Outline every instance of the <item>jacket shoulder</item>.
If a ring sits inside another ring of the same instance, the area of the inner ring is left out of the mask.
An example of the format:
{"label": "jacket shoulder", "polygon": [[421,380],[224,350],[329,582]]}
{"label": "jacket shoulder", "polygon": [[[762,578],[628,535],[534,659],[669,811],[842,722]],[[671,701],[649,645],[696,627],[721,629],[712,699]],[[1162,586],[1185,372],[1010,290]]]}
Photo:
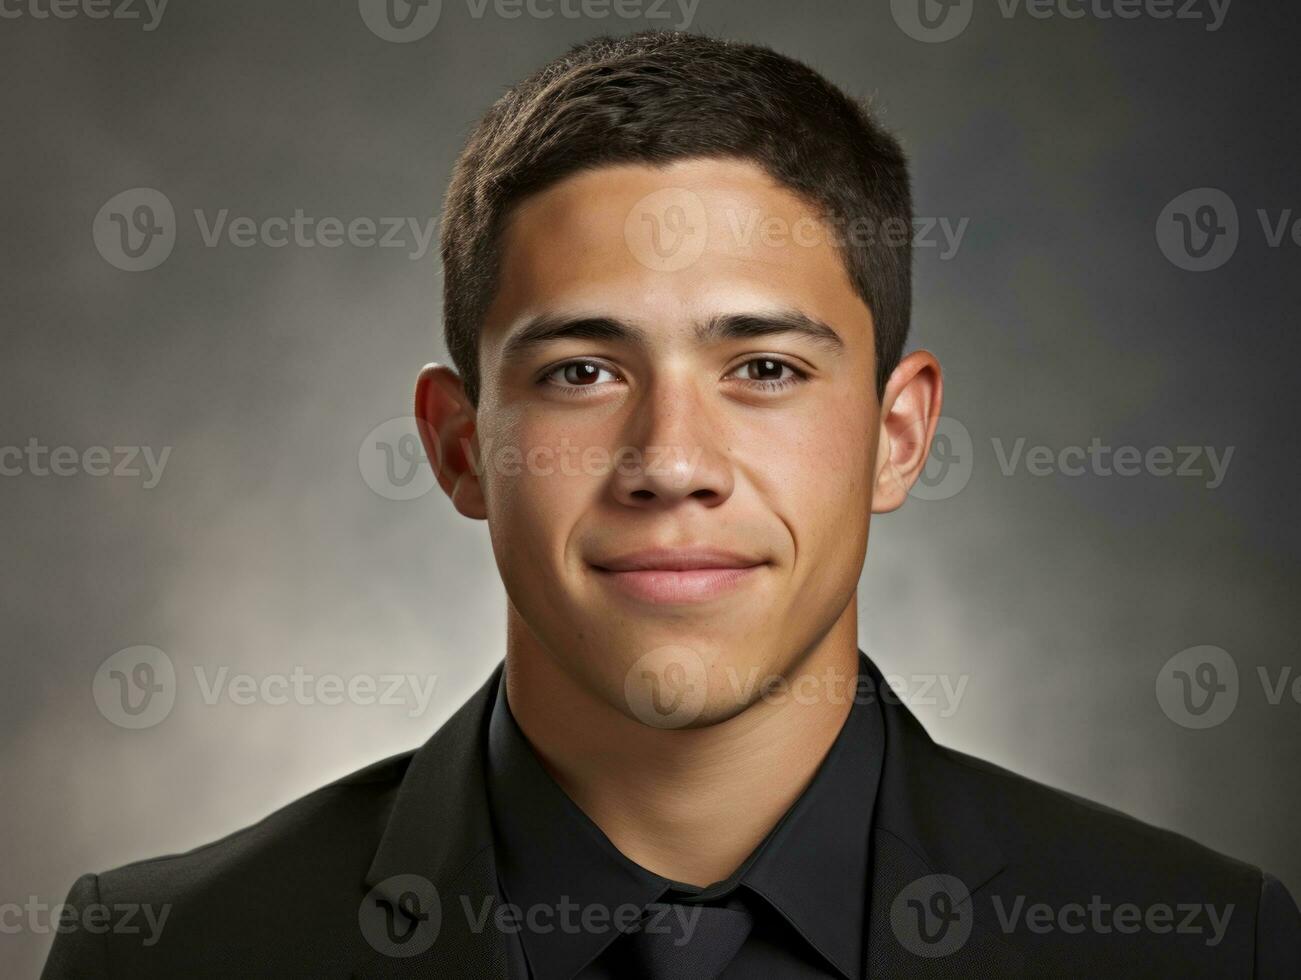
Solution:
{"label": "jacket shoulder", "polygon": [[103,901],[146,899],[153,902],[183,903],[198,891],[220,885],[226,879],[242,881],[247,888],[251,878],[277,892],[277,885],[304,863],[360,864],[357,874],[359,880],[383,830],[384,819],[414,752],[407,751],[365,766],[288,803],[254,823],[218,839],[183,852],[161,855],[120,866],[97,875]]}
{"label": "jacket shoulder", "polygon": [[1214,881],[1225,887],[1245,887],[1259,893],[1262,883],[1262,869],[1217,851],[1175,831],[1163,828],[1101,803],[1030,778],[990,762],[952,749],[936,747],[989,805],[992,829],[1012,850],[1024,856],[1033,855],[1058,867],[1070,865],[1083,872],[1095,866],[1101,870],[1112,868],[1129,876]]}
{"label": "jacket shoulder", "polygon": [[112,928],[79,928],[57,936],[42,976],[43,980],[98,977],[190,977],[324,975],[364,953],[356,924],[364,877],[385,826],[393,799],[414,753],[408,751],[362,768],[283,806],[252,825],[191,850],[138,861],[97,874],[82,875],[72,887],[65,905],[84,915],[89,908],[107,912]]}

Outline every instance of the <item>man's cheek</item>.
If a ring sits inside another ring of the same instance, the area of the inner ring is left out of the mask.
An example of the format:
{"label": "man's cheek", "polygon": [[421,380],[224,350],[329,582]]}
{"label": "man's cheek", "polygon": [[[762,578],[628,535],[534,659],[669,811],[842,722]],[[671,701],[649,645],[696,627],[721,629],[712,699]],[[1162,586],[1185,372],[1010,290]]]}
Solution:
{"label": "man's cheek", "polygon": [[580,481],[558,475],[523,474],[498,481],[492,494],[489,520],[493,527],[493,537],[514,556],[511,561],[528,561],[535,572],[564,561],[563,544],[572,537],[572,531],[589,505],[590,489]]}

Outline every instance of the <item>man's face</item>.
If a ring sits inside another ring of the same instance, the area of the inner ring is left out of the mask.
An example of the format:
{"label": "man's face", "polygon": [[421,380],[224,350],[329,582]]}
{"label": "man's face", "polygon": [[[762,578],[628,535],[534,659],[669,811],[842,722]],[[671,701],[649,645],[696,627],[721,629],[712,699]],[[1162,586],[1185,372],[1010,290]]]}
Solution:
{"label": "man's face", "polygon": [[[810,206],[748,162],[699,159],[660,168],[623,164],[580,173],[520,203],[504,233],[500,281],[480,338],[481,391],[475,434],[491,541],[509,599],[540,645],[576,682],[622,712],[648,720],[633,687],[654,675],[656,710],[671,711],[675,687],[690,682],[702,696],[677,723],[700,725],[725,719],[759,698],[761,681],[786,672],[853,606],[867,541],[878,441],[872,316],[850,285],[841,257]],[[710,549],[728,569],[634,570],[628,566],[665,564],[662,556],[635,558],[646,549]],[[561,328],[530,344],[515,347],[530,327]]]}

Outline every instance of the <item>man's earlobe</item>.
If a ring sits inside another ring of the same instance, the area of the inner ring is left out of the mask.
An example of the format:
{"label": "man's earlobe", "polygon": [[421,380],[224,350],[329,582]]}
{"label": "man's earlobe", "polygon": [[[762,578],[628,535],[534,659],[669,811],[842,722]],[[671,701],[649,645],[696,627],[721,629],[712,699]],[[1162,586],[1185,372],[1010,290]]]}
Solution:
{"label": "man's earlobe", "polygon": [[929,456],[931,441],[939,418],[942,402],[942,373],[938,361],[929,351],[915,351],[903,358],[890,377],[883,396],[872,512],[879,513],[893,511],[903,504],[911,487],[921,474]]}
{"label": "man's earlobe", "polygon": [[486,519],[476,432],[476,413],[465,392],[463,382],[453,369],[430,362],[420,370],[415,391],[415,418],[424,450],[439,484],[460,513],[474,519]]}

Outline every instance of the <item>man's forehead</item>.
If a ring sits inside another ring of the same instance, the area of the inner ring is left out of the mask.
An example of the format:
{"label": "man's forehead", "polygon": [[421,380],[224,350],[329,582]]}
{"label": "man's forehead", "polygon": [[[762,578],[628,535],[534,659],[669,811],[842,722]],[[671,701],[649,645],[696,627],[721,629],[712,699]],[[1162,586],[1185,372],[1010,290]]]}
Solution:
{"label": "man's forehead", "polygon": [[818,229],[813,207],[780,186],[753,163],[734,160],[691,159],[663,167],[624,165],[602,167],[574,175],[520,203],[503,231],[498,287],[484,332],[501,334],[539,313],[620,312],[626,320],[638,315],[698,321],[728,310],[798,309],[811,319],[827,321],[834,305],[854,308],[853,315],[870,317],[851,285],[840,253]]}
{"label": "man's forehead", "polygon": [[[793,221],[816,218],[817,208],[771,178],[763,169],[749,160],[726,158],[690,158],[658,166],[636,163],[606,165],[577,172],[515,204],[505,225],[503,240],[559,235],[580,240],[612,235],[623,236],[630,220],[648,222],[655,217],[669,226],[677,220],[698,217],[691,212],[702,206],[711,225],[710,241],[744,251],[746,245],[759,244],[758,237],[748,242],[745,229],[732,227],[758,211],[761,217]],[[732,232],[725,237],[717,233]]]}

